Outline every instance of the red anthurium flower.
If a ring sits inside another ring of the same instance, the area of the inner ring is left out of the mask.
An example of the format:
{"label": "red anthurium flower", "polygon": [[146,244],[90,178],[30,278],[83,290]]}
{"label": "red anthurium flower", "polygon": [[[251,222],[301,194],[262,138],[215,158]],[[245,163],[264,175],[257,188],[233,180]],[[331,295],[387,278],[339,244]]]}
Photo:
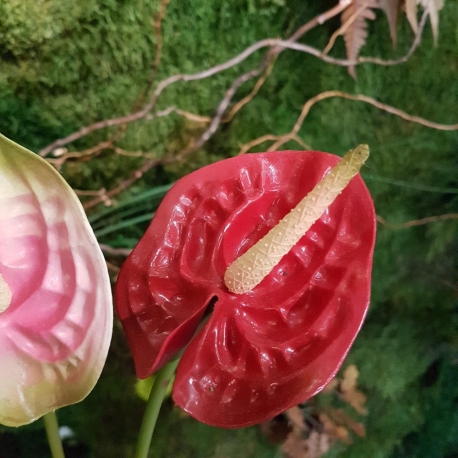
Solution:
{"label": "red anthurium flower", "polygon": [[[362,179],[357,176],[263,281],[251,291],[241,294],[231,293],[224,284],[224,276],[228,266],[262,237],[302,200],[339,160],[338,156],[317,152],[277,152],[242,156],[222,161],[203,168],[181,179],[169,192],[161,204],[148,230],[124,264],[119,275],[116,294],[117,308],[134,357],[137,374],[142,379],[156,371],[185,347],[178,367],[173,392],[174,401],[191,415],[204,423],[222,427],[243,427],[264,421],[318,393],[337,372],[360,328],[369,304],[371,267],[375,235],[375,215],[372,201]],[[197,332],[204,315],[210,311],[208,319]]]}

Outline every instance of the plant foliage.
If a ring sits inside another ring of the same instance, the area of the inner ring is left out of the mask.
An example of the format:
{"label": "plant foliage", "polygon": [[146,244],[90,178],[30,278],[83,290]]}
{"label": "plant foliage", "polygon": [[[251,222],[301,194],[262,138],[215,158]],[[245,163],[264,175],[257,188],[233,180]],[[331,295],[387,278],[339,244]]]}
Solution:
{"label": "plant foliage", "polygon": [[[226,61],[256,41],[268,37],[286,37],[303,24],[337,3],[296,0],[196,0],[170,1],[162,26],[162,56],[156,75],[152,78],[157,41],[153,25],[161,6],[160,1],[124,0],[7,0],[0,3],[0,132],[34,151],[93,122],[127,114],[138,108],[161,79],[180,73],[194,73]],[[347,361],[358,369],[357,389],[366,397],[363,416],[341,397],[340,387],[316,400],[320,407],[342,411],[365,427],[364,438],[327,413],[334,425],[346,427],[351,442],[334,441],[327,456],[391,458],[450,458],[456,454],[458,432],[457,405],[458,303],[458,219],[399,229],[379,226],[373,272],[372,302],[368,317]],[[190,171],[238,152],[240,145],[265,134],[289,133],[306,101],[322,91],[339,89],[353,94],[364,94],[409,113],[444,124],[456,124],[458,100],[458,3],[451,1],[403,1],[369,2],[342,40],[336,41],[332,54],[353,59],[361,54],[389,58],[406,55],[419,28],[418,16],[426,10],[433,30],[424,30],[421,45],[406,63],[394,66],[358,65],[358,80],[349,77],[345,68],[325,63],[310,55],[289,50],[279,54],[271,74],[257,94],[231,121],[223,124],[206,144],[182,161],[166,163],[147,172],[130,187],[110,199],[111,207],[97,206],[87,212],[101,243],[117,248],[133,248],[169,185]],[[313,149],[341,154],[363,142],[371,145],[371,157],[362,173],[375,201],[377,213],[392,224],[458,211],[458,132],[441,131],[408,122],[364,103],[333,97],[313,106],[297,136]],[[171,158],[198,137],[209,125],[174,114],[129,124],[124,130],[115,128],[99,131],[66,146],[69,153],[91,147],[113,134],[119,134],[118,148],[148,156],[122,155],[109,148],[94,156],[69,159],[60,170],[76,190],[114,189],[149,158]],[[131,453],[143,405],[136,394],[132,363],[117,323],[108,363],[100,382],[86,402],[59,411],[61,424],[70,426],[75,433],[74,445],[82,444],[97,457],[124,458]],[[168,406],[159,425],[157,457],[280,456],[278,446],[269,444],[253,429],[236,432],[218,431],[195,423]],[[261,51],[237,66],[202,81],[180,82],[166,88],[158,102],[157,110],[173,106],[203,116],[214,117],[215,108],[236,77],[257,65]],[[40,423],[18,430],[0,429],[0,456],[46,456],[37,432]],[[330,21],[304,35],[301,41],[322,50],[342,22]],[[251,80],[238,89],[235,102],[250,93],[255,83]],[[106,254],[114,275],[123,258],[114,254]],[[351,9],[366,3],[358,1],[342,11],[348,21]],[[271,143],[262,143],[249,151],[267,150]],[[387,14],[368,21],[381,8]],[[292,140],[284,149],[299,149]],[[393,51],[390,35],[397,45]]]}

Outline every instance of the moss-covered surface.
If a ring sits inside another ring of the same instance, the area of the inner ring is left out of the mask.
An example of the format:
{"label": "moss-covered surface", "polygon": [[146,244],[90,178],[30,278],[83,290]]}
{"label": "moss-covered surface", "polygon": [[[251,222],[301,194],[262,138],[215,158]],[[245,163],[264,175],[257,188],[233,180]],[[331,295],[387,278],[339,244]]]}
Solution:
{"label": "moss-covered surface", "polygon": [[[366,438],[355,438],[351,446],[338,445],[329,456],[451,458],[458,445],[458,403],[456,354],[458,350],[458,220],[453,220],[400,230],[379,227],[373,274],[373,297],[369,316],[347,360],[360,369],[360,387],[367,395],[368,416],[356,418],[366,424]],[[0,3],[0,132],[35,151],[91,122],[126,114],[139,107],[148,95],[156,42],[152,23],[159,8],[159,1],[83,0],[76,2],[65,0],[7,0]],[[407,63],[389,68],[368,64],[357,67],[358,81],[351,80],[345,68],[326,64],[309,55],[292,51],[283,52],[259,94],[229,123],[224,125],[205,146],[180,163],[153,169],[127,191],[115,197],[113,210],[93,209],[89,212],[100,241],[119,247],[131,247],[140,236],[162,195],[160,187],[154,199],[148,193],[203,165],[237,153],[240,144],[267,133],[283,134],[291,130],[304,102],[321,91],[334,89],[367,95],[413,114],[445,124],[457,123],[458,89],[458,3],[449,0],[441,13],[439,47],[433,48],[431,31],[427,27],[421,46]],[[458,132],[440,131],[413,124],[365,104],[341,99],[328,99],[313,107],[298,135],[314,149],[340,154],[359,143],[370,143],[372,157],[362,173],[375,200],[377,212],[392,223],[458,211]],[[253,42],[266,37],[284,36],[334,2],[287,0],[184,0],[170,2],[164,23],[162,58],[155,82],[176,73],[194,73],[227,60]],[[107,367],[96,389],[84,403],[60,411],[61,423],[73,427],[79,444],[85,444],[98,457],[130,457],[143,406],[134,391],[135,377],[128,352],[118,325]],[[200,425],[167,405],[158,428],[155,457],[279,457],[277,447],[268,445],[255,429],[222,431]],[[167,117],[130,124],[117,145],[131,151],[144,151],[159,157],[175,154],[205,127],[173,114]],[[202,81],[175,84],[165,89],[158,102],[159,110],[171,105],[209,117],[235,77],[257,64],[261,51],[234,68]],[[108,150],[88,161],[68,161],[61,172],[76,189],[112,188],[143,163],[142,158],[119,156]],[[46,456],[40,423],[18,430],[0,429],[0,456]],[[379,14],[380,19],[369,25],[370,37],[362,53],[389,58],[406,53],[414,37],[406,21],[399,21],[397,50],[390,48],[386,20]],[[303,41],[321,49],[339,23],[332,21],[304,36]],[[110,132],[100,131],[68,146],[70,151],[88,147],[107,137]],[[235,100],[249,93],[255,81],[242,85]],[[343,44],[338,42],[332,55],[343,55]],[[284,148],[300,148],[291,141]]]}

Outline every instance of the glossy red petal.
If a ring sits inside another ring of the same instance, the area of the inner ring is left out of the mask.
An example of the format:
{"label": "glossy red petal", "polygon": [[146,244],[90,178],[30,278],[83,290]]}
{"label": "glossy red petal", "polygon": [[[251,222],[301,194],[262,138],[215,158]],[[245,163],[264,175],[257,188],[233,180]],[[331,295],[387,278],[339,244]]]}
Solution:
{"label": "glossy red petal", "polygon": [[375,234],[375,215],[371,198],[361,178],[357,176],[293,249],[261,284],[248,294],[234,295],[227,290],[222,280],[227,266],[261,237],[301,200],[339,159],[335,156],[316,152],[277,152],[244,156],[222,161],[199,170],[180,180],[166,196],[148,230],[121,270],[116,293],[118,311],[133,353],[138,376],[146,377],[161,366],[190,341],[211,299],[217,298],[211,317],[185,350],[179,365],[173,395],[175,401],[195,418],[212,425],[227,427],[247,426],[268,419],[315,394],[334,376],[347,353],[362,323],[369,303],[371,266]]}

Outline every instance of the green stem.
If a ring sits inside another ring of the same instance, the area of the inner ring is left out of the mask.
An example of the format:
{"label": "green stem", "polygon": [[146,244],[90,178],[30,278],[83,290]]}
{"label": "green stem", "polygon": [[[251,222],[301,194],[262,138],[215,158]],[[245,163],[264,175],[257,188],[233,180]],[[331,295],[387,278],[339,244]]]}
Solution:
{"label": "green stem", "polygon": [[145,410],[138,438],[136,453],[135,452],[134,458],[147,458],[150,445],[160,408],[166,392],[167,388],[179,362],[179,358],[170,362],[157,372],[155,378]]}
{"label": "green stem", "polygon": [[43,417],[48,441],[51,452],[52,458],[65,458],[64,452],[61,440],[59,433],[59,428],[57,418],[55,411],[53,411],[48,413]]}

